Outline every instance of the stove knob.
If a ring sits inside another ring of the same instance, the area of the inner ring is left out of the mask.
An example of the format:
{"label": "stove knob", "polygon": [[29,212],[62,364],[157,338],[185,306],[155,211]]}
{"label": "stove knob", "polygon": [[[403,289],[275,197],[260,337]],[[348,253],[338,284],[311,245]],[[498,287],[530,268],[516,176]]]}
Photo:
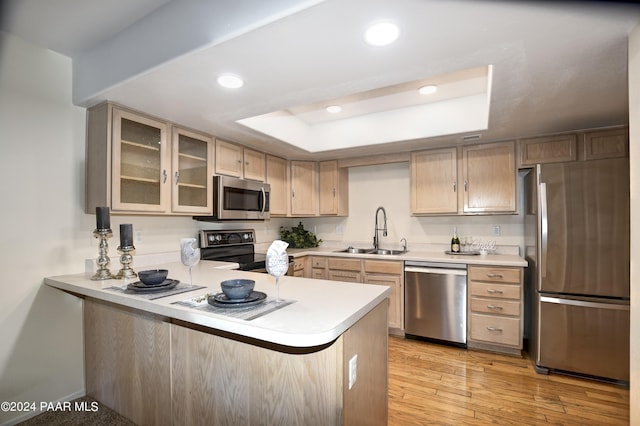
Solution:
{"label": "stove knob", "polygon": [[243,240],[248,240],[250,239],[250,235],[248,233],[244,233],[246,234],[243,234]]}

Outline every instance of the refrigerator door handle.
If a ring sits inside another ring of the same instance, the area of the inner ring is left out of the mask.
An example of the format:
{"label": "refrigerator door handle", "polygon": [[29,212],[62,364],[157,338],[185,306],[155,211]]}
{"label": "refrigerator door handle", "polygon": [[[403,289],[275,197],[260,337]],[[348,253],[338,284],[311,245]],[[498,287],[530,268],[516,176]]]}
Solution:
{"label": "refrigerator door handle", "polygon": [[600,303],[596,302],[592,302],[580,300],[567,299],[554,297],[544,296],[540,296],[540,302],[552,303],[564,305],[570,305],[582,307],[586,307],[604,309],[620,310],[629,311],[630,307],[629,304]]}
{"label": "refrigerator door handle", "polygon": [[548,230],[547,205],[547,184],[542,181],[539,185],[539,195],[540,217],[540,244],[541,248],[540,263],[540,272],[542,277],[546,277],[547,263]]}

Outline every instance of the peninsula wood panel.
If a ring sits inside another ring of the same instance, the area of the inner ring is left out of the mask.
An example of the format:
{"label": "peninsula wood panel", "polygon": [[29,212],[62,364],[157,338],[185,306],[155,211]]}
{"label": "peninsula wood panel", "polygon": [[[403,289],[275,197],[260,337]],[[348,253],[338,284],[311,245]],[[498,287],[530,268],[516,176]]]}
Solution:
{"label": "peninsula wood panel", "polygon": [[[342,386],[342,392],[344,396],[344,404],[342,425],[359,425],[366,426],[387,425],[388,417],[388,343],[387,322],[388,309],[386,303],[381,303],[342,335],[344,341],[343,346],[342,375],[344,379]],[[349,360],[357,353],[357,379],[352,389],[348,389]]]}
{"label": "peninsula wood panel", "polygon": [[160,317],[128,310],[85,298],[84,309],[85,381],[87,394],[140,425],[171,425],[170,325]]}
{"label": "peninsula wood panel", "polygon": [[342,361],[342,337],[326,349],[306,354],[290,354],[257,346],[173,324],[171,338],[173,382],[172,395],[174,424],[187,425],[234,425],[238,424],[291,425],[339,425],[342,411],[342,370],[339,366]]}

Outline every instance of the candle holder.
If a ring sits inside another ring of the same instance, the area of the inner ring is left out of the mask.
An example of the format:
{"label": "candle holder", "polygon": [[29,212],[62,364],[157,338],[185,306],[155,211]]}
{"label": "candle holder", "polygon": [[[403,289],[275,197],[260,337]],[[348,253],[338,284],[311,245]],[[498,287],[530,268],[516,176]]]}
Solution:
{"label": "candle holder", "polygon": [[113,274],[109,271],[108,267],[110,263],[110,259],[108,255],[108,244],[107,239],[113,236],[111,229],[94,229],[93,236],[99,239],[99,255],[96,261],[98,268],[95,274],[90,278],[93,280],[105,280],[114,278]]}
{"label": "candle holder", "polygon": [[118,273],[115,277],[117,279],[129,278],[133,278],[137,277],[137,273],[131,268],[131,265],[133,258],[131,254],[136,248],[133,245],[129,246],[124,247],[120,246],[116,249],[121,253],[120,262],[122,266]]}

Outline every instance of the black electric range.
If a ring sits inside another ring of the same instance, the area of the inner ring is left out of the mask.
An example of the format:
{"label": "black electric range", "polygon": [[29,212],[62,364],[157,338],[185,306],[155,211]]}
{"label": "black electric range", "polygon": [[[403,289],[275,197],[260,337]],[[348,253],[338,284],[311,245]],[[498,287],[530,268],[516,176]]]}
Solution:
{"label": "black electric range", "polygon": [[266,268],[265,264],[266,254],[255,253],[255,230],[202,230],[200,233],[200,239],[201,259],[229,262],[234,262],[240,265],[239,269],[244,271],[261,272],[266,272]]}

